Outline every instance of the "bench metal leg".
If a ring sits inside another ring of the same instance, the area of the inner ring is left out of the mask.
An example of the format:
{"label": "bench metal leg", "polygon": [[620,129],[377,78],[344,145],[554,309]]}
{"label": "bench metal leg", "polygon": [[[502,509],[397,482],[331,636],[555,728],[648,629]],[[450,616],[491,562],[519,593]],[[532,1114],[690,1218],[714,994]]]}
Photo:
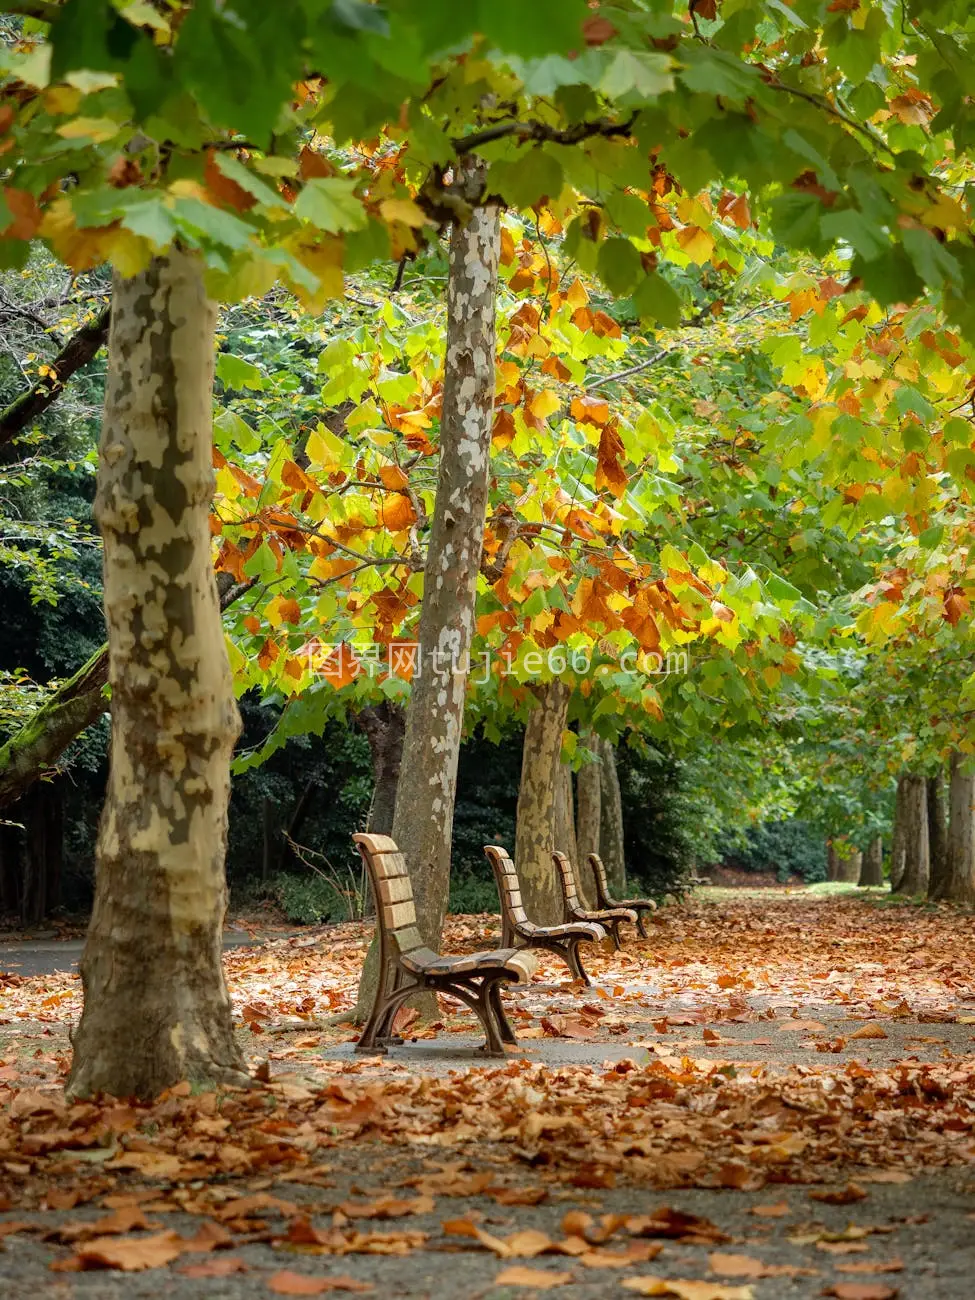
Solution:
{"label": "bench metal leg", "polygon": [[649,937],[646,927],[644,917],[645,914],[644,909],[639,909],[637,913],[637,929],[640,936],[645,939]]}
{"label": "bench metal leg", "polygon": [[591,980],[583,965],[579,949],[580,939],[570,939],[566,945],[564,956],[571,973],[576,980],[580,981],[587,987],[591,986]]}
{"label": "bench metal leg", "polygon": [[487,990],[487,997],[502,1039],[505,1043],[516,1044],[518,1040],[507,1018],[503,1005],[500,993],[500,982],[494,981]]}

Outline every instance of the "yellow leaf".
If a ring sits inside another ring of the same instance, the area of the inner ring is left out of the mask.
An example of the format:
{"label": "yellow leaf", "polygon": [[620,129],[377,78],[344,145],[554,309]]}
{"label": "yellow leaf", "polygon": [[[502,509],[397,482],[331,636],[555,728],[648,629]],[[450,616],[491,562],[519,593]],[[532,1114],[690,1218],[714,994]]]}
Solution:
{"label": "yellow leaf", "polygon": [[423,211],[413,200],[404,198],[389,198],[382,201],[379,206],[380,213],[384,220],[388,222],[399,221],[411,227],[419,227],[427,223],[428,217]]}
{"label": "yellow leaf", "polygon": [[75,111],[82,97],[81,91],[76,88],[69,86],[59,85],[47,89],[42,96],[46,110],[53,115],[69,114]]}
{"label": "yellow leaf", "polygon": [[346,445],[321,422],[309,435],[306,446],[310,467],[316,470],[331,471],[340,465]]}
{"label": "yellow leaf", "polygon": [[589,296],[587,291],[580,279],[575,279],[569,286],[565,296],[567,303],[575,310],[586,305],[589,301]]}
{"label": "yellow leaf", "polygon": [[714,249],[714,239],[708,232],[697,226],[692,225],[683,227],[677,234],[677,242],[692,261],[700,265],[708,261]]}
{"label": "yellow leaf", "polygon": [[124,229],[112,230],[110,238],[106,239],[105,244],[107,258],[115,269],[124,277],[130,278],[138,274],[148,266],[152,256],[152,250],[147,240]]}
{"label": "yellow leaf", "polygon": [[529,408],[532,415],[539,419],[546,419],[560,409],[561,402],[554,390],[546,389],[538,392],[533,396]]}
{"label": "yellow leaf", "polygon": [[120,129],[120,124],[113,119],[105,118],[79,117],[57,128],[57,134],[66,139],[89,139],[96,143],[102,143],[112,139],[117,135]]}

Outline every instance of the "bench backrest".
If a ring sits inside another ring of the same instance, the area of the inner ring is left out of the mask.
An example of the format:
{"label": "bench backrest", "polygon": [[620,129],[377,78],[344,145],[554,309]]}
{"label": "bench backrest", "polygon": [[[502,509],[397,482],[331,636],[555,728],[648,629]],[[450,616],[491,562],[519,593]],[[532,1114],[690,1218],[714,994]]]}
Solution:
{"label": "bench backrest", "polygon": [[602,908],[607,908],[611,906],[608,882],[605,867],[600,855],[596,853],[591,853],[588,858],[595,880],[598,905]]}
{"label": "bench backrest", "polygon": [[424,946],[418,930],[413,891],[404,857],[391,837],[376,834],[358,833],[353,836],[367,869],[374,896],[381,943],[385,947],[388,943],[396,953],[405,954]]}
{"label": "bench backrest", "polygon": [[526,923],[528,918],[523,904],[520,886],[514,863],[505,849],[500,846],[485,846],[485,853],[492,867],[499,895],[502,917],[515,927]]}
{"label": "bench backrest", "polygon": [[585,910],[580,899],[574,871],[568,857],[563,853],[557,851],[551,854],[560,875],[565,903],[569,912]]}

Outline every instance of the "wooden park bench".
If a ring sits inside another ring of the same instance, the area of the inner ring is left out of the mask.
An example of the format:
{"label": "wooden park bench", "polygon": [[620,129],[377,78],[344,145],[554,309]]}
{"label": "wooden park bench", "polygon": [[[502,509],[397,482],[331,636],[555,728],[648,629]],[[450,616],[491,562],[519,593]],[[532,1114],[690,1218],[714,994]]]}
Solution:
{"label": "wooden park bench", "polygon": [[656,904],[653,899],[639,898],[615,900],[610,896],[606,871],[600,855],[591,852],[588,859],[594,875],[597,900],[600,909],[627,909],[636,912],[638,933],[644,938],[648,937],[644,920],[644,912],[656,912]]}
{"label": "wooden park bench", "polygon": [[620,925],[625,921],[637,923],[637,914],[628,907],[619,906],[590,911],[583,909],[573,868],[565,853],[555,851],[552,856],[558,870],[562,888],[566,920],[570,922],[596,922],[603,926],[610,932],[616,949],[622,948],[619,933]]}
{"label": "wooden park bench", "polygon": [[367,870],[376,902],[380,965],[375,1001],[355,1051],[384,1054],[391,1043],[403,1042],[392,1030],[396,1011],[411,997],[424,990],[442,992],[460,1000],[476,1013],[486,1033],[484,1052],[490,1056],[504,1056],[504,1044],[518,1042],[505,1015],[499,990],[502,983],[528,983],[537,963],[531,952],[510,948],[453,957],[439,955],[424,945],[418,929],[412,887],[405,859],[392,838],[371,834],[353,835]]}
{"label": "wooden park bench", "polygon": [[577,922],[547,927],[539,926],[528,919],[523,903],[519,881],[514,864],[506,850],[499,846],[485,846],[485,853],[493,870],[500,901],[502,925],[502,946],[506,948],[513,945],[547,950],[556,954],[564,960],[574,978],[589,986],[592,981],[583,966],[578,949],[580,942],[601,942],[606,936],[606,931],[599,923],[588,921]]}

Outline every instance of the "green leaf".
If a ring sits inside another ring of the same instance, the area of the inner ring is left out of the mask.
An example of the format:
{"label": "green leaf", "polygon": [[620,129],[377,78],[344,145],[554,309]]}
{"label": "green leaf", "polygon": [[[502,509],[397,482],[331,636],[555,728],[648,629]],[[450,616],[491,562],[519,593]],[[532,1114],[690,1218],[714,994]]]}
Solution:
{"label": "green leaf", "polygon": [[766,591],[775,601],[792,602],[802,600],[802,593],[795,587],[777,574],[771,574],[765,582]]}
{"label": "green leaf", "polygon": [[561,192],[564,182],[563,170],[558,160],[542,148],[537,147],[524,152],[520,158],[513,162],[496,162],[491,165],[488,183],[491,191],[498,193],[511,205],[518,208],[526,209],[536,205],[545,197],[555,200]]}
{"label": "green leaf", "polygon": [[628,294],[638,282],[643,274],[640,254],[629,240],[621,237],[612,237],[605,240],[600,247],[597,262],[598,273],[612,294],[617,297],[622,297]]}
{"label": "green leaf", "polygon": [[355,193],[356,181],[341,177],[313,178],[306,182],[294,205],[295,215],[329,234],[364,229],[368,219],[364,206]]}
{"label": "green leaf", "polygon": [[641,317],[657,320],[661,325],[672,328],[677,327],[681,319],[681,298],[668,282],[656,271],[648,274],[632,295],[634,306]]}
{"label": "green leaf", "polygon": [[[585,0],[558,0],[557,4],[527,4],[522,0],[477,0],[477,18],[470,25],[483,33],[487,40],[506,52],[531,57],[554,53],[566,54],[579,48],[581,41],[581,26],[589,11]],[[466,8],[472,8],[469,0]]]}
{"label": "green leaf", "polygon": [[223,352],[216,355],[216,376],[227,388],[239,390],[247,388],[261,390],[264,384],[262,373],[256,365],[232,354]]}
{"label": "green leaf", "polygon": [[599,83],[598,89],[611,98],[619,98],[632,91],[641,98],[654,98],[673,88],[673,79],[670,56],[661,53],[622,49],[616,52]]}
{"label": "green leaf", "polygon": [[288,210],[288,204],[280,194],[229,153],[220,150],[216,155],[216,165],[219,171],[266,207],[277,208]]}
{"label": "green leaf", "polygon": [[243,454],[248,455],[258,452],[261,446],[261,438],[242,417],[229,408],[223,408],[214,419],[214,429],[223,436],[218,441],[222,447],[232,442]]}

